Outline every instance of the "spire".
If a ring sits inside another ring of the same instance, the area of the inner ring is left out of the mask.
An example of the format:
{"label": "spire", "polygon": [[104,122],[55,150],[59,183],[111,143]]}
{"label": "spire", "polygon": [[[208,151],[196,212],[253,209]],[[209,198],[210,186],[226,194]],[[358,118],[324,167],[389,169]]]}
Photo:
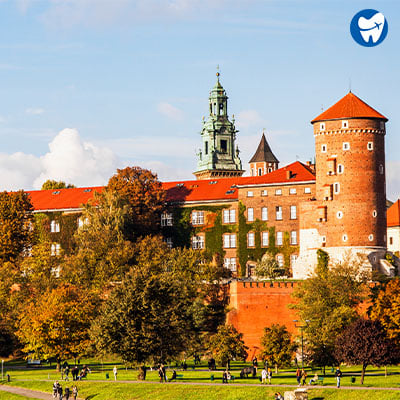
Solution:
{"label": "spire", "polygon": [[274,163],[279,163],[279,161],[272,152],[266,140],[264,130],[263,131],[262,138],[256,151],[249,163],[259,162]]}

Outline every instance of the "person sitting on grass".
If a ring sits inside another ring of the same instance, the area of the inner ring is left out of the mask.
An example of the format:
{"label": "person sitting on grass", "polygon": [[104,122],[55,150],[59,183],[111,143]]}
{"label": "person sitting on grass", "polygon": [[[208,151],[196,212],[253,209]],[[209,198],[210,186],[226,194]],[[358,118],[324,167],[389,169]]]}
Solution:
{"label": "person sitting on grass", "polygon": [[281,392],[277,392],[276,394],[275,392],[275,400],[284,400],[283,396],[279,393]]}
{"label": "person sitting on grass", "polygon": [[309,384],[309,385],[313,385],[312,384],[317,382],[318,380],[318,375],[319,374],[315,373],[314,377],[310,379]]}

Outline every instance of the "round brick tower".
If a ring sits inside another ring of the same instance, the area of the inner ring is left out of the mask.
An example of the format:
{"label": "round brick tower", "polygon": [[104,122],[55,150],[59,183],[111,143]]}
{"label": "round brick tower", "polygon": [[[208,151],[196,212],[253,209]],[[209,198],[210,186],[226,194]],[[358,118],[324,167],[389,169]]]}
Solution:
{"label": "round brick tower", "polygon": [[[386,200],[385,177],[385,150],[384,145],[385,123],[389,120],[350,92],[334,105],[313,120],[316,151],[316,196],[318,204],[317,227],[323,247],[330,249],[329,253],[342,252],[348,248],[371,254],[374,250],[377,254],[386,249]],[[377,257],[368,257],[373,265],[378,262]]]}

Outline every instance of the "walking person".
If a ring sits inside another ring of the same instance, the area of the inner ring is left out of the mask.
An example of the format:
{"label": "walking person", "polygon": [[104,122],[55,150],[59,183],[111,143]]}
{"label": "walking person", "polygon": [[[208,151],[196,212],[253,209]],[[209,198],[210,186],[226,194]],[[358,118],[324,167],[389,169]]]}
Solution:
{"label": "walking person", "polygon": [[53,384],[53,398],[55,399],[57,398],[58,390],[58,385],[59,385],[58,381],[55,381]]}
{"label": "walking person", "polygon": [[296,373],[296,378],[298,386],[302,385],[301,384],[301,372],[299,368],[297,368]]}
{"label": "walking person", "polygon": [[64,371],[65,378],[64,379],[65,381],[69,381],[69,376],[68,376],[70,371],[69,366],[70,365],[66,364]]}
{"label": "walking person", "polygon": [[66,387],[65,390],[64,395],[65,393],[65,400],[69,400],[70,392],[70,391],[69,387]]}
{"label": "walking person", "polygon": [[267,373],[267,375],[268,383],[271,384],[272,372],[270,368],[268,368]]}
{"label": "walking person", "polygon": [[61,385],[59,385],[57,389],[58,393],[57,391],[58,395],[58,400],[63,400],[63,389]]}
{"label": "walking person", "polygon": [[264,368],[261,373],[261,382],[264,384],[268,383],[267,382],[267,370]]}
{"label": "walking person", "polygon": [[307,373],[303,368],[301,371],[301,380],[302,380],[301,384],[304,386],[306,383]]}
{"label": "walking person", "polygon": [[117,377],[118,371],[116,366],[114,366],[113,370],[114,378],[115,382],[117,379]]}
{"label": "walking person", "polygon": [[337,384],[337,388],[340,388],[340,382],[342,375],[342,373],[339,367],[340,366],[338,366],[335,372],[335,375]]}
{"label": "walking person", "polygon": [[73,400],[77,400],[78,393],[78,389],[76,385],[75,385],[72,390]]}

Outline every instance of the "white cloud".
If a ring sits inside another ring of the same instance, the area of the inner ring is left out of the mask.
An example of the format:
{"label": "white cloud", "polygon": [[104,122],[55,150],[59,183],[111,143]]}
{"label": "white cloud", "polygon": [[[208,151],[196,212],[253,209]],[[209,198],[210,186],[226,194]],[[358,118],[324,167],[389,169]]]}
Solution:
{"label": "white cloud", "polygon": [[39,115],[44,113],[46,111],[42,108],[28,108],[25,110],[26,114],[31,115]]}
{"label": "white cloud", "polygon": [[169,103],[165,102],[162,102],[157,105],[157,109],[159,113],[165,116],[170,119],[177,121],[179,121],[183,120],[184,116],[184,115],[183,111],[177,108]]}
{"label": "white cloud", "polygon": [[77,130],[73,129],[63,129],[49,144],[49,152],[40,157],[19,152],[10,155],[6,154],[0,154],[0,190],[39,189],[44,181],[48,179],[60,180],[80,186],[93,186],[106,184],[119,165],[119,161],[113,152],[108,148],[97,146],[92,143],[82,141]]}
{"label": "white cloud", "polygon": [[266,120],[255,110],[244,110],[240,112],[235,116],[236,122],[236,126],[240,129],[258,128],[258,130],[261,130],[266,123]]}

